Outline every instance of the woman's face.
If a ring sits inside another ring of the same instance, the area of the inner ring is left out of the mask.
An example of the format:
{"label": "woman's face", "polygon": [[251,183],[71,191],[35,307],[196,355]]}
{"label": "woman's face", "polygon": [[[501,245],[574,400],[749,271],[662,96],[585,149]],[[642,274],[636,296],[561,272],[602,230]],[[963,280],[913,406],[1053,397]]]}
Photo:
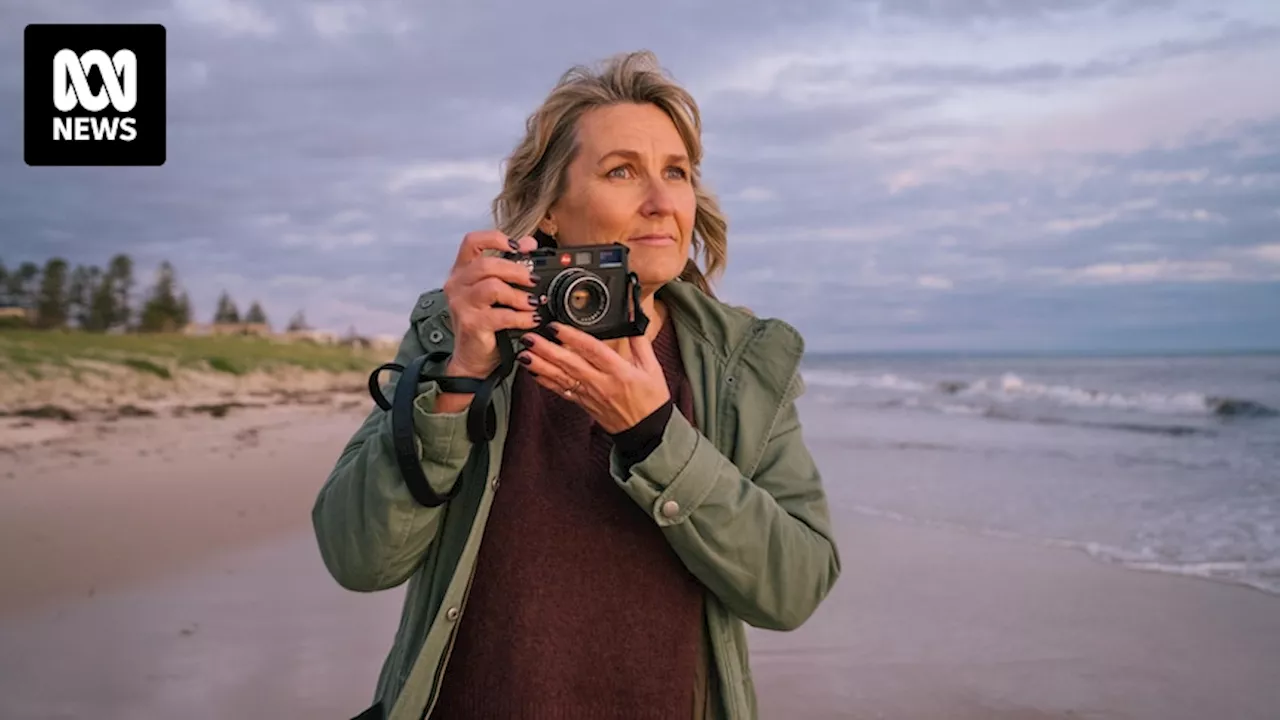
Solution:
{"label": "woman's face", "polygon": [[655,105],[623,104],[593,109],[580,118],[577,135],[578,152],[567,171],[566,191],[553,207],[541,228],[557,237],[559,247],[619,243],[629,247],[630,266],[647,292],[679,276],[690,254],[696,208],[691,166],[685,146],[672,120]]}

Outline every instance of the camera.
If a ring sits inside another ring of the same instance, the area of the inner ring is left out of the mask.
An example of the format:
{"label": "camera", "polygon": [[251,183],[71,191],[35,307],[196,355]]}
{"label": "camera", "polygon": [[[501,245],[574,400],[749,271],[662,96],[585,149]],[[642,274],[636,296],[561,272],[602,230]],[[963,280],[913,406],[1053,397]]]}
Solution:
{"label": "camera", "polygon": [[538,314],[540,326],[544,327],[552,321],[573,327],[602,340],[643,334],[644,317],[640,307],[638,278],[628,270],[629,249],[620,243],[566,248],[543,247],[529,253],[503,252],[502,257],[524,265],[539,280],[530,292],[539,299]]}

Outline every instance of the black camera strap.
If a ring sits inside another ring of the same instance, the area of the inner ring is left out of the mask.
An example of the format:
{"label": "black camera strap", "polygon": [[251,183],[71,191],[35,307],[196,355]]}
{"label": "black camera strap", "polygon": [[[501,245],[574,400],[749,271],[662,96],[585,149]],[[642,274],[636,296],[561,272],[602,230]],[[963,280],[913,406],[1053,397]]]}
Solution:
{"label": "black camera strap", "polygon": [[[456,495],[460,487],[457,482],[445,496],[437,493],[431,486],[422,468],[416,443],[413,413],[419,384],[424,381],[435,381],[443,393],[473,394],[466,420],[468,438],[473,444],[470,460],[496,435],[497,419],[492,400],[495,389],[515,368],[514,338],[510,329],[496,332],[500,364],[484,379],[449,376],[439,373],[426,372],[426,365],[447,362],[452,353],[438,350],[416,357],[406,365],[386,362],[372,372],[368,381],[368,390],[380,409],[391,412],[392,434],[397,464],[410,493],[419,504],[428,507],[438,507]],[[641,290],[638,278],[633,271],[628,276],[634,316],[629,324],[629,335],[644,334],[650,321],[641,308]],[[385,369],[401,373],[394,388],[392,400],[388,401],[379,386],[378,378]]]}

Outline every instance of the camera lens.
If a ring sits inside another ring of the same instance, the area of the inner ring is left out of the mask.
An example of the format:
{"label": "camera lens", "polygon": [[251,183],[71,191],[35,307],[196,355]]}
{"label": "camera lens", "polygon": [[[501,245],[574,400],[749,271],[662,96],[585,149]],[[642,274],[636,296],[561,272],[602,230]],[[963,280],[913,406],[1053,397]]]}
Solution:
{"label": "camera lens", "polygon": [[553,280],[549,289],[549,307],[561,322],[582,327],[593,325],[605,316],[609,306],[610,296],[607,288],[598,276],[581,269],[570,269],[561,273]]}

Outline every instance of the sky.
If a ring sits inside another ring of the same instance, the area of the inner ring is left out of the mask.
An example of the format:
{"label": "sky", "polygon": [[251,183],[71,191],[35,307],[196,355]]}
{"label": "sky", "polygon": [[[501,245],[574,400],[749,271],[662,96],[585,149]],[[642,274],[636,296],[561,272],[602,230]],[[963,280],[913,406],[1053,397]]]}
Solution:
{"label": "sky", "polygon": [[[8,267],[52,257],[103,265],[118,251],[133,256],[139,284],[150,284],[161,260],[172,262],[201,322],[209,320],[224,289],[244,308],[257,299],[278,328],[300,309],[312,325],[340,332],[401,335],[417,294],[441,286],[464,233],[490,227],[501,162],[517,141],[525,120],[565,70],[625,51],[648,48],[697,99],[704,118],[704,177],[729,217],[729,263],[715,290],[724,300],[797,326],[811,351],[1182,352],[1280,347],[1280,4],[1270,0],[897,0],[893,3],[852,0],[654,0],[650,2],[446,0],[301,3],[291,0],[5,0],[0,6],[0,258]],[[30,22],[160,22],[168,32],[168,156],[160,168],[30,168],[22,158],[22,27]]]}

